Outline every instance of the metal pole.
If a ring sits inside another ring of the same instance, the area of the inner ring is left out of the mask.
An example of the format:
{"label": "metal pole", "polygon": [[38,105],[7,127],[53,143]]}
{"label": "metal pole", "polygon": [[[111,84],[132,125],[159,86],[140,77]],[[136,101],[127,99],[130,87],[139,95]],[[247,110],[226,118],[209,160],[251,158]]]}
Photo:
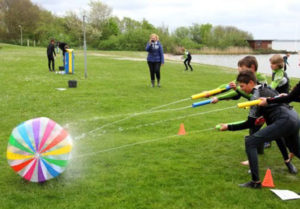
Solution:
{"label": "metal pole", "polygon": [[84,50],[84,60],[85,74],[85,78],[87,78],[87,62],[86,47],[86,35],[85,20],[86,16],[84,14],[83,19],[83,28],[84,42],[83,46]]}
{"label": "metal pole", "polygon": [[23,44],[22,31],[22,26],[21,25],[17,26],[20,28],[21,36],[21,47]]}

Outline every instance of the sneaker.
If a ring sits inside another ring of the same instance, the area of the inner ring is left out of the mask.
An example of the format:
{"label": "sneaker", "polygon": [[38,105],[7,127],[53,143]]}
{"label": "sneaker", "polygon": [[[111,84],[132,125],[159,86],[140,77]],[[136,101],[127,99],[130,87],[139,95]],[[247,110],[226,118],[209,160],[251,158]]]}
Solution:
{"label": "sneaker", "polygon": [[155,86],[155,81],[153,79],[151,82],[151,87],[154,88]]}
{"label": "sneaker", "polygon": [[262,185],[261,186],[261,182],[255,182],[251,181],[243,184],[239,184],[240,187],[246,187],[256,189],[261,189]]}
{"label": "sneaker", "polygon": [[297,172],[298,172],[296,167],[290,162],[287,162],[285,163],[288,168],[289,172],[289,173],[293,174],[297,174]]}

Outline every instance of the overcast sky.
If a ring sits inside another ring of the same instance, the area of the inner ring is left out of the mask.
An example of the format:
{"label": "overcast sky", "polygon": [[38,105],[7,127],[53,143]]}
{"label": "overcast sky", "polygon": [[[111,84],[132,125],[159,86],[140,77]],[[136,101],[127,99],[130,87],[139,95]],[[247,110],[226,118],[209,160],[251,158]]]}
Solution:
{"label": "overcast sky", "polygon": [[[171,31],[180,26],[190,26],[194,23],[202,24],[209,23],[214,25],[234,26],[238,28],[252,33],[255,39],[300,39],[300,0],[204,0],[115,0],[101,0],[113,9],[113,15],[122,18],[126,16],[139,21],[144,18],[152,24],[156,26],[168,26]],[[57,15],[63,16],[64,12],[69,11],[75,11],[79,13],[84,9],[88,9],[88,0],[31,0],[35,3]]]}

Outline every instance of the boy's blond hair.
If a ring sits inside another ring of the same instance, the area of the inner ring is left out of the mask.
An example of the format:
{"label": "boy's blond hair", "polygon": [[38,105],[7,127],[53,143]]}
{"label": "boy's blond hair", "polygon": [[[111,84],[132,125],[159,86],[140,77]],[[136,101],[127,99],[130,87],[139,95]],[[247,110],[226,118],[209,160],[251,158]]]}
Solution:
{"label": "boy's blond hair", "polygon": [[272,56],[269,60],[271,64],[273,64],[277,65],[278,69],[279,69],[283,68],[284,62],[283,57],[280,55],[278,54],[276,54]]}

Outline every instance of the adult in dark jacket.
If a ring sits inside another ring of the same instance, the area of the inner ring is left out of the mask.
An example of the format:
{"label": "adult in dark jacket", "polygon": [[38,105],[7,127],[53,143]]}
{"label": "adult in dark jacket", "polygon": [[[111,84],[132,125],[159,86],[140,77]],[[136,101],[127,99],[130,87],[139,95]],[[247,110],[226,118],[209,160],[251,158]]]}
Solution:
{"label": "adult in dark jacket", "polygon": [[[55,71],[55,65],[54,56],[56,56],[55,50],[54,48],[54,44],[55,42],[52,38],[47,48],[48,65],[49,71]],[[51,62],[52,64],[52,70],[51,67]]]}
{"label": "adult in dark jacket", "polygon": [[154,87],[155,85],[155,77],[156,75],[157,82],[157,86],[160,87],[160,68],[164,63],[164,57],[163,48],[160,42],[159,43],[159,39],[158,35],[154,34],[152,34],[151,33],[149,42],[148,42],[146,47],[146,51],[148,51],[148,55],[147,60],[150,72],[151,82],[151,86]]}
{"label": "adult in dark jacket", "polygon": [[70,48],[69,47],[67,43],[61,42],[57,42],[58,47],[60,48],[63,53],[63,57],[64,67],[65,65],[65,57],[66,49]]}

